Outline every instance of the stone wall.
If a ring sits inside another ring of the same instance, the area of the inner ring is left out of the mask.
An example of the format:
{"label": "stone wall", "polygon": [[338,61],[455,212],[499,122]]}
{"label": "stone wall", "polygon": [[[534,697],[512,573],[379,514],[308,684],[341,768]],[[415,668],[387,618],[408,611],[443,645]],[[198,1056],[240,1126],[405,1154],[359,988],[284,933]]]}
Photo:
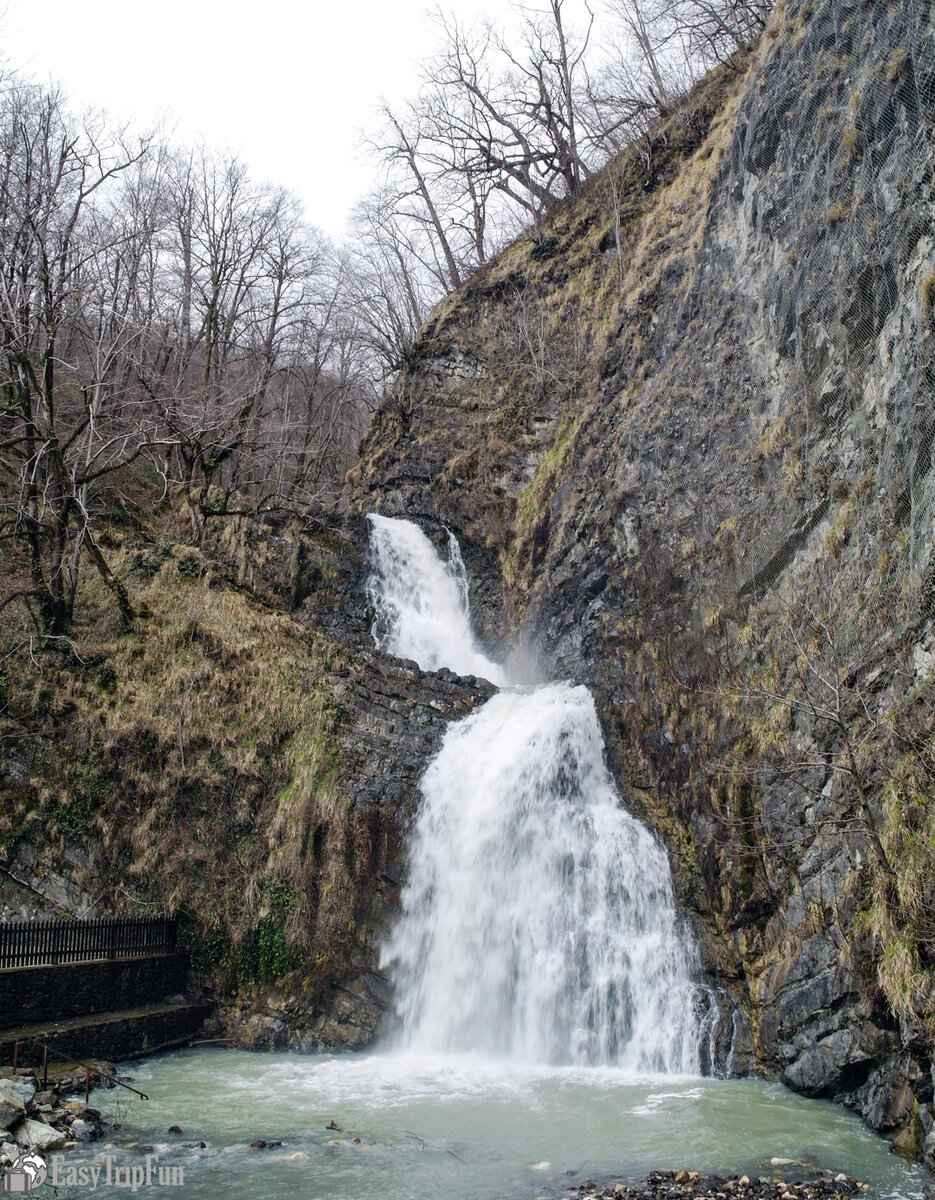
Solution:
{"label": "stone wall", "polygon": [[130,1009],[163,1001],[166,997],[186,992],[188,957],[184,952],[165,955],[0,970],[0,1010],[3,1026],[48,1023],[86,1015]]}
{"label": "stone wall", "polygon": [[152,1006],[119,1014],[102,1014],[32,1030],[36,1041],[22,1040],[0,1033],[0,1065],[11,1066],[15,1057],[19,1067],[41,1068],[44,1055],[43,1047],[48,1047],[50,1064],[102,1059],[114,1063],[187,1044],[202,1028],[209,1008],[205,1004],[179,1004]]}

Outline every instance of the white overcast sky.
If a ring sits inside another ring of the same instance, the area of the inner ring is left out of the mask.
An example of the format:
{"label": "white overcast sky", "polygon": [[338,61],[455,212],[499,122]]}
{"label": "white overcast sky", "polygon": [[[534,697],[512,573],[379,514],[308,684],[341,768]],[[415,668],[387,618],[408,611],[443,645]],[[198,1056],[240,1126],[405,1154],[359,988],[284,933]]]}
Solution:
{"label": "white overcast sky", "polygon": [[[301,197],[307,220],[339,238],[352,205],[367,189],[371,178],[358,143],[358,128],[369,125],[381,94],[396,102],[416,93],[419,61],[437,44],[437,33],[428,16],[428,0],[160,0],[154,5],[125,0],[0,0],[0,46],[9,66],[25,71],[39,82],[62,82],[74,108],[105,107],[115,117],[150,126],[159,114],[167,114],[180,142],[203,137],[210,146],[235,150],[256,177],[283,185]],[[456,0],[445,5],[465,15],[503,13],[508,0]]]}

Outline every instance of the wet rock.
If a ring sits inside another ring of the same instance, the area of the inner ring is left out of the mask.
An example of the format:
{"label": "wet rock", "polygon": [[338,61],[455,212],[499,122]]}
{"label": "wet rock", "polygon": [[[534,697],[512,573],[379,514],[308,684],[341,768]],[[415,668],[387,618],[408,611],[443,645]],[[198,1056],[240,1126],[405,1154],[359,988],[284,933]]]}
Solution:
{"label": "wet rock", "polygon": [[795,1090],[812,1097],[834,1097],[861,1085],[875,1065],[888,1050],[895,1050],[898,1044],[895,1038],[867,1023],[859,1023],[855,1019],[854,1024],[836,1031],[813,1045],[805,1047],[794,1061],[787,1066],[783,1073],[783,1081]]}
{"label": "wet rock", "polygon": [[253,1050],[271,1050],[285,1047],[286,1041],[285,1024],[281,1019],[261,1013],[250,1013],[232,1030],[239,1046],[244,1049]]}
{"label": "wet rock", "polygon": [[894,1060],[886,1063],[874,1072],[855,1096],[855,1104],[871,1128],[880,1133],[890,1133],[904,1128],[913,1116],[915,1094],[911,1078],[919,1078],[918,1066],[910,1060]]}
{"label": "wet rock", "polygon": [[929,1171],[935,1172],[935,1128],[924,1138],[923,1151],[923,1160]]}
{"label": "wet rock", "polygon": [[342,780],[357,804],[404,813],[416,803],[419,782],[426,762],[433,756],[450,721],[463,717],[497,690],[488,681],[457,676],[452,671],[422,672],[415,663],[370,651],[360,651],[347,676],[336,680],[332,692],[334,704],[347,714],[340,735]]}
{"label": "wet rock", "polygon": [[817,1200],[821,1197],[840,1198],[868,1189],[866,1185],[843,1173],[834,1175],[803,1166],[796,1178],[785,1178],[781,1175],[766,1177],[733,1176],[728,1179],[715,1175],[708,1176],[684,1170],[678,1172],[660,1171],[651,1173],[643,1180],[590,1184],[587,1194],[615,1200],[704,1200]]}
{"label": "wet rock", "polygon": [[103,1128],[98,1124],[83,1120],[79,1118],[72,1121],[69,1128],[71,1135],[79,1141],[84,1142],[89,1142],[98,1139],[103,1136]]}

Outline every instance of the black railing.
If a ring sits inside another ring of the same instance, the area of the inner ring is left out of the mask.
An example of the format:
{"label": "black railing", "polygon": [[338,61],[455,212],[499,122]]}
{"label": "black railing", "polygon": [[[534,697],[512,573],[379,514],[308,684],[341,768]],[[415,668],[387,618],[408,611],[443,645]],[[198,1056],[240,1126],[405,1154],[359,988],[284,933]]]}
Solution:
{"label": "black railing", "polygon": [[175,952],[176,946],[176,922],[174,918],[106,918],[98,920],[55,920],[0,923],[0,969],[5,969],[109,959],[137,957]]}

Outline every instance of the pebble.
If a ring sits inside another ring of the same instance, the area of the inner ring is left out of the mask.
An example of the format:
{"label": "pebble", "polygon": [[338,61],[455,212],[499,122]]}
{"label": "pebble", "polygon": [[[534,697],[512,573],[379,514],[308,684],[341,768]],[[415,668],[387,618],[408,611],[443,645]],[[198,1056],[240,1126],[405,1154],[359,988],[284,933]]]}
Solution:
{"label": "pebble", "polygon": [[756,1177],[746,1175],[729,1177],[707,1176],[690,1170],[652,1172],[640,1181],[615,1181],[600,1184],[590,1180],[569,1190],[580,1198],[619,1200],[834,1200],[871,1190],[869,1186],[842,1172],[833,1174],[790,1161],[795,1168],[796,1178],[784,1178],[780,1175]]}

